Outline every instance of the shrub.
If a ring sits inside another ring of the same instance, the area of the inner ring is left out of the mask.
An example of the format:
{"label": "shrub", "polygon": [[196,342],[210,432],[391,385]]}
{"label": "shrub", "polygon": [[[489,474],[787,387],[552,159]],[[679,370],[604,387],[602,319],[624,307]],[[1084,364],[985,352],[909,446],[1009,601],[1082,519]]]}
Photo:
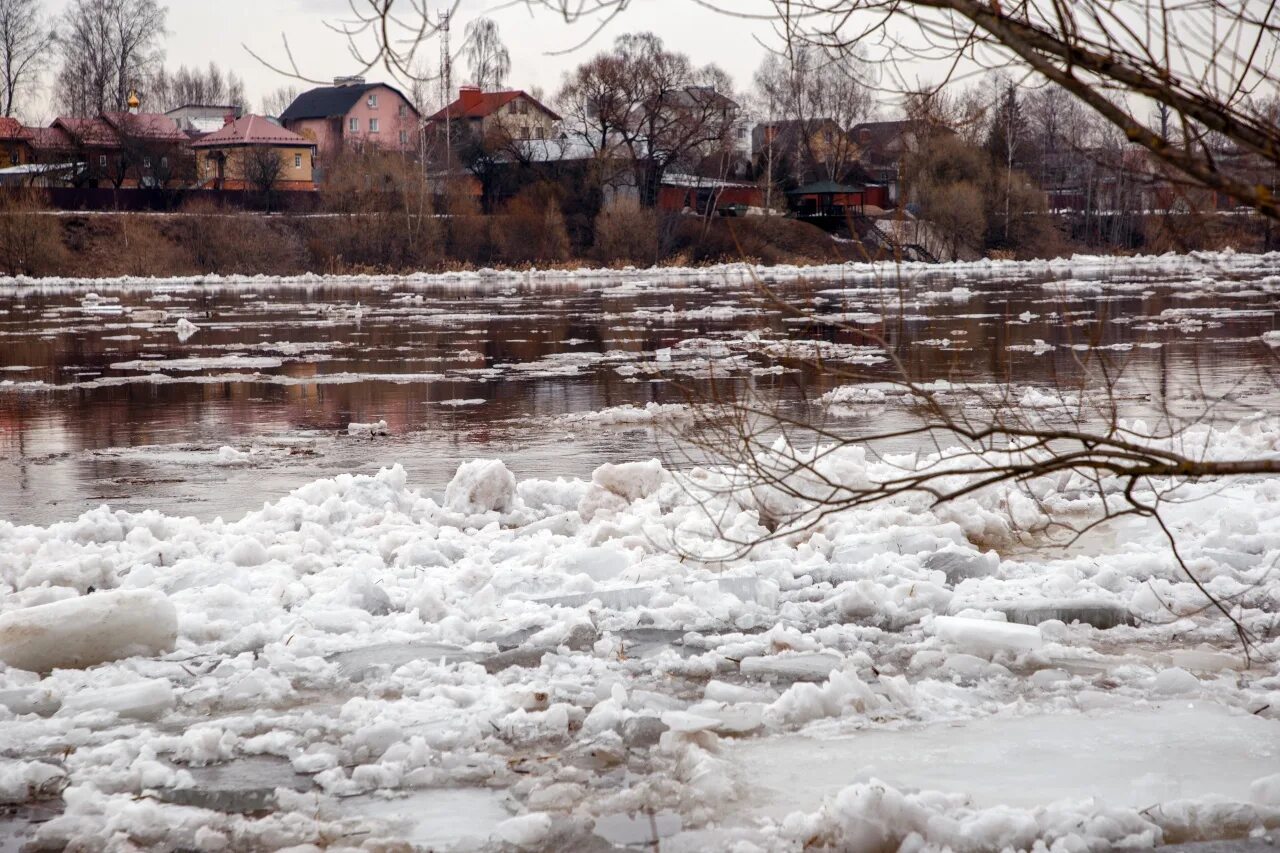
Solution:
{"label": "shrub", "polygon": [[594,260],[604,264],[626,263],[640,265],[650,265],[657,262],[659,254],[658,216],[655,211],[643,208],[636,199],[628,197],[614,197],[596,216],[594,222],[594,241],[591,254]]}
{"label": "shrub", "polygon": [[196,271],[207,273],[227,273],[280,275],[300,272],[305,266],[302,242],[287,220],[274,220],[258,215],[220,207],[210,200],[198,199],[185,204],[172,229],[173,237],[190,251]]}
{"label": "shrub", "polygon": [[499,259],[505,263],[515,265],[537,262],[562,262],[568,260],[571,254],[570,243],[563,214],[553,188],[548,185],[534,185],[523,190],[507,205],[504,213],[493,222],[492,239]]}
{"label": "shrub", "polygon": [[31,189],[17,191],[0,191],[0,269],[7,275],[24,274],[34,276],[52,275],[63,271],[67,260],[65,247],[62,242],[60,224],[56,216],[50,216],[42,212],[42,197]]}

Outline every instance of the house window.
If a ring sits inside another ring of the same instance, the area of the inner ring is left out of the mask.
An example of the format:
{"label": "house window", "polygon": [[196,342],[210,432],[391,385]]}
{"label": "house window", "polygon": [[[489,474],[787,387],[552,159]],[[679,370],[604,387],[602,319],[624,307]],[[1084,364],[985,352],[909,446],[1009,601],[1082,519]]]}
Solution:
{"label": "house window", "polygon": [[398,113],[399,117],[403,117],[407,116],[407,105],[401,104],[398,109]]}
{"label": "house window", "polygon": [[302,155],[299,153],[295,153],[294,158],[294,168],[299,170],[302,166]]}
{"label": "house window", "polygon": [[520,139],[524,140],[528,140],[530,137],[529,127],[526,125],[522,125],[520,129]]}
{"label": "house window", "polygon": [[535,127],[535,137],[540,140],[545,138],[545,128],[540,125]]}
{"label": "house window", "polygon": [[369,133],[379,133],[379,122],[377,118],[369,118]]}
{"label": "house window", "polygon": [[160,160],[160,165],[162,169],[167,169],[169,164],[167,156],[162,156]]}
{"label": "house window", "polygon": [[370,108],[378,108],[378,97],[376,93],[369,95],[367,103]]}
{"label": "house window", "polygon": [[409,136],[408,131],[402,130],[399,133],[399,138],[401,145],[407,145],[409,142]]}
{"label": "house window", "polygon": [[107,159],[106,155],[100,155],[99,160],[99,164],[100,168],[106,168],[107,164]]}
{"label": "house window", "polygon": [[349,119],[349,131],[354,133],[359,131],[359,121],[357,117],[353,117]]}

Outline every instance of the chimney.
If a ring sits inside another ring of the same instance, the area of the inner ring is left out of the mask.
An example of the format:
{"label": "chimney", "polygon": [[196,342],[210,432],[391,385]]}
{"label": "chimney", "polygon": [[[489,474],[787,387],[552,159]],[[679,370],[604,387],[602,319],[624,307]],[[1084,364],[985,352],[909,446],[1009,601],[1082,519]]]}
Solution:
{"label": "chimney", "polygon": [[338,76],[333,79],[333,83],[334,87],[344,87],[364,85],[365,79],[363,76],[355,75],[353,76]]}
{"label": "chimney", "polygon": [[483,99],[482,90],[476,86],[463,86],[459,88],[459,99],[461,110],[465,112],[477,107],[481,104]]}

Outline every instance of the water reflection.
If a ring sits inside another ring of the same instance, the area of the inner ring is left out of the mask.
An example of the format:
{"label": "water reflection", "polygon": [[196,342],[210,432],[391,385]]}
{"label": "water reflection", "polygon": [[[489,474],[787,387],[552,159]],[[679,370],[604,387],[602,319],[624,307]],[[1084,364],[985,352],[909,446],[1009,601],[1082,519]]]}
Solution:
{"label": "water reflection", "polygon": [[[1260,377],[1269,352],[1258,336],[1274,327],[1276,281],[1245,273],[1211,288],[1193,284],[1193,274],[1141,277],[1130,272],[1123,281],[1056,283],[1046,275],[924,276],[901,287],[892,283],[805,281],[777,284],[772,291],[737,282],[598,282],[482,287],[387,282],[372,287],[337,284],[98,289],[97,295],[54,288],[0,293],[0,479],[0,517],[19,523],[65,519],[100,503],[206,516],[234,516],[315,477],[403,462],[420,485],[441,489],[461,459],[501,455],[520,476],[584,475],[601,462],[652,455],[654,445],[642,434],[567,426],[558,417],[617,405],[680,402],[684,397],[671,378],[688,381],[693,370],[651,376],[633,366],[676,354],[709,351],[689,341],[724,342],[740,355],[779,340],[818,340],[837,345],[867,346],[866,332],[885,342],[918,378],[1048,384],[1078,374],[1083,354],[1105,352],[1151,397],[1193,380],[1219,384]],[[742,372],[742,380],[786,398],[815,397],[841,383],[836,377]],[[392,436],[372,441],[344,436],[349,421],[388,420]],[[794,312],[812,309],[844,319],[849,329],[816,326]],[[883,413],[841,422],[850,434],[883,427]],[[185,343],[174,331],[180,317],[200,327]],[[223,444],[249,455],[218,457]],[[858,369],[890,375],[889,363]]]}

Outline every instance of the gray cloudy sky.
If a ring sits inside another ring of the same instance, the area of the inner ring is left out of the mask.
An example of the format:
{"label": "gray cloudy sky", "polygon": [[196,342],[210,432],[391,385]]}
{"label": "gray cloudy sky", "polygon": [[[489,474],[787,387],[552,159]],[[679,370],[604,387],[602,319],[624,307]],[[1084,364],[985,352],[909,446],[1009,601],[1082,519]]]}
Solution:
{"label": "gray cloudy sky", "polygon": [[[557,89],[563,73],[609,43],[618,33],[651,30],[659,34],[670,47],[687,53],[699,62],[716,62],[731,74],[737,86],[745,89],[765,52],[755,38],[772,39],[769,25],[718,14],[687,0],[633,0],[631,9],[588,44],[561,56],[555,54],[572,48],[590,33],[590,27],[580,22],[572,27],[548,11],[531,14],[526,5],[498,0],[461,0],[455,32],[455,46],[467,21],[486,14],[495,19],[512,56],[511,86],[522,88],[542,87],[549,96]],[[323,23],[351,16],[345,0],[169,0],[166,64],[172,68],[182,64],[203,66],[212,61],[234,70],[244,79],[255,110],[263,93],[294,82],[262,66],[244,50],[245,45],[269,59],[286,61],[280,35],[286,32],[302,73],[322,80],[353,72],[357,65],[348,55],[344,38],[328,30]],[[44,0],[50,14],[60,14],[68,0]],[[48,105],[36,106],[36,119],[47,117]],[[429,51],[434,60],[439,50],[433,46]],[[466,74],[464,63],[456,71]]]}

